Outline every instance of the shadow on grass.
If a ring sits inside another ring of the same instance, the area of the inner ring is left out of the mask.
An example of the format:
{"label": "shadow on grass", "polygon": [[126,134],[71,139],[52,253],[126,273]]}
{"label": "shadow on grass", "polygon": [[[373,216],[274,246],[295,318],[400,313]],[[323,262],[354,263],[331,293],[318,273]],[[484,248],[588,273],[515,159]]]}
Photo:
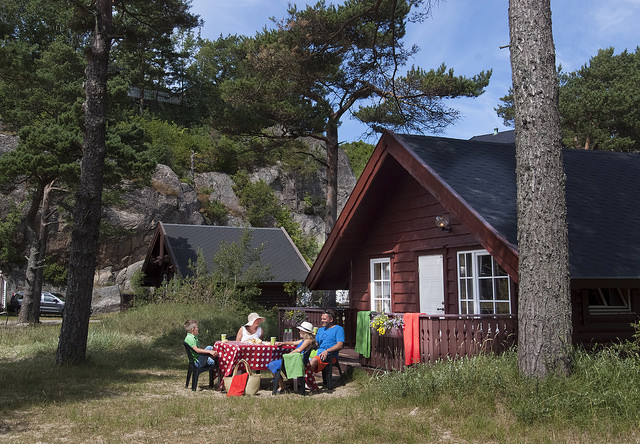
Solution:
{"label": "shadow on grass", "polygon": [[[25,329],[9,327],[11,338],[0,345],[15,350],[14,356],[28,356],[23,358],[0,360],[0,411],[25,410],[35,405],[63,403],[120,396],[147,390],[146,384],[168,381],[176,384],[176,388],[184,388],[187,366],[187,360],[182,343],[186,333],[182,324],[192,313],[173,313],[171,318],[155,318],[144,310],[120,314],[112,319],[106,319],[90,328],[86,362],[73,366],[56,366],[55,359],[59,326],[48,325]],[[198,316],[200,328],[200,343],[202,347],[213,344],[224,332],[229,337],[234,337],[240,325],[247,319],[239,314],[214,313]],[[202,313],[202,309],[193,311]]]}
{"label": "shadow on grass", "polygon": [[[40,353],[35,357],[0,363],[0,404],[3,410],[27,409],[32,406],[41,404],[62,403],[91,399],[97,399],[125,394],[144,390],[144,384],[148,382],[174,380],[177,385],[184,384],[183,377],[176,378],[174,370],[184,369],[186,374],[186,366],[183,362],[184,348],[181,355],[153,347],[140,347],[133,346],[116,351],[100,350],[99,355],[93,351],[85,363],[75,366],[55,366],[55,352]],[[168,374],[163,374],[162,370],[173,370]]]}

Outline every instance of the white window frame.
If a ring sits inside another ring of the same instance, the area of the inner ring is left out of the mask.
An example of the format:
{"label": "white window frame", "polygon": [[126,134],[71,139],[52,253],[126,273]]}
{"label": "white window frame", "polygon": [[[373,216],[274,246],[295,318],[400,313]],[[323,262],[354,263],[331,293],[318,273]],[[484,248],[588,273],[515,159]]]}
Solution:
{"label": "white window frame", "polygon": [[[508,307],[508,313],[512,315],[511,294],[511,283],[509,275],[502,269],[505,274],[496,274],[496,267],[499,267],[494,258],[485,250],[472,250],[468,251],[460,251],[457,255],[457,268],[458,290],[459,314],[466,314],[474,315],[487,314],[498,314],[497,306]],[[479,264],[479,258],[486,256],[491,257],[491,276],[481,276]],[[506,289],[508,295],[507,299],[497,299],[496,294],[497,284],[506,279],[507,288]],[[481,298],[481,290],[488,280],[491,282],[491,298]],[[482,313],[481,306],[484,307],[491,305],[491,313]],[[471,258],[471,264],[467,263],[469,258]],[[504,311],[499,314],[506,314]]]}
{"label": "white window frame", "polygon": [[[387,313],[391,313],[391,262],[390,258],[376,258],[370,260],[370,284],[371,310],[376,312]],[[376,279],[376,268],[380,266],[380,279]],[[384,265],[386,265],[387,273],[386,277],[384,271]],[[380,301],[380,305],[376,304]]]}

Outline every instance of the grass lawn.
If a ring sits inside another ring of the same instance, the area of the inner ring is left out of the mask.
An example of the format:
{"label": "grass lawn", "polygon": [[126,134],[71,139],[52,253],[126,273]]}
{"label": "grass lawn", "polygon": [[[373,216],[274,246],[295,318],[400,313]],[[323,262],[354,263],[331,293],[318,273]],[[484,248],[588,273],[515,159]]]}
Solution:
{"label": "grass lawn", "polygon": [[108,316],[90,324],[87,364],[76,367],[56,367],[54,363],[60,324],[47,324],[30,327],[0,324],[0,441],[4,443],[61,442],[156,442],[300,442],[305,441],[387,443],[464,442],[526,443],[587,442],[640,442],[640,358],[617,359],[580,354],[573,377],[534,381],[518,378],[514,354],[460,361],[413,369],[399,374],[371,376],[356,369],[353,378],[333,392],[304,397],[293,394],[270,396],[270,379],[265,378],[258,396],[232,399],[206,387],[209,378],[203,373],[198,392],[185,388],[186,360],[181,342],[185,334],[181,324],[188,318],[200,318],[201,342],[209,344],[221,332],[231,332],[240,325],[241,315],[193,315],[208,312],[204,306],[181,306],[165,304]]}

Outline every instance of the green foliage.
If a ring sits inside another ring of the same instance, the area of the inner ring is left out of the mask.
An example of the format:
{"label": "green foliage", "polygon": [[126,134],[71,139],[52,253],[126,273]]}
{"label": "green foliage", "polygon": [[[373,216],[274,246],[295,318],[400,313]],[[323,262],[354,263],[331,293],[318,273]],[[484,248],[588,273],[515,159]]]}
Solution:
{"label": "green foliage", "polygon": [[258,227],[273,227],[281,210],[279,203],[275,194],[268,184],[262,180],[251,182],[246,171],[239,171],[233,178],[234,182],[233,189],[238,197],[241,204],[246,209],[246,216],[251,226]]}
{"label": "green foliage", "polygon": [[307,320],[307,316],[305,312],[301,310],[286,310],[284,313],[283,318],[284,320],[291,321],[294,323],[299,324],[304,321]]}
{"label": "green foliage", "polygon": [[510,87],[507,95],[500,98],[501,104],[494,108],[497,113],[499,117],[503,118],[504,126],[514,126],[514,121],[515,117],[514,110],[514,106],[513,89]]}
{"label": "green foliage", "polygon": [[147,304],[153,301],[153,291],[148,287],[143,285],[144,273],[141,269],[137,269],[134,273],[131,278],[131,286],[133,290],[134,294],[134,298],[133,303],[135,307],[139,307]]}
{"label": "green foliage", "polygon": [[402,128],[411,132],[440,132],[459,118],[459,112],[446,105],[445,99],[464,97],[477,97],[482,94],[490,79],[492,71],[483,71],[471,78],[460,76],[455,76],[452,68],[447,69],[444,63],[438,69],[424,70],[419,67],[412,66],[405,76],[396,79],[393,85],[384,85],[385,90],[397,91],[398,100],[385,100],[376,105],[364,106],[354,113],[355,117],[371,126],[373,130],[380,132],[386,129],[395,129]]}
{"label": "green foliage", "polygon": [[[636,86],[640,81],[640,47],[633,53],[623,52],[615,56],[613,48],[599,50],[597,55],[591,58],[589,62],[574,72],[564,73],[559,68],[559,107],[561,118],[563,144],[568,147],[598,150],[625,151],[640,151],[640,93]],[[505,125],[513,125],[514,114],[513,105],[513,92],[510,88],[508,94],[499,99],[503,102],[494,109],[504,120]]]}
{"label": "green foliage", "polygon": [[296,300],[296,305],[298,305],[297,302],[299,298],[300,293],[302,289],[302,285],[299,283],[295,281],[290,281],[292,282],[288,282],[284,283],[284,291],[291,297],[295,300]]}
{"label": "green foliage", "polygon": [[102,220],[99,233],[101,241],[104,242],[110,238],[125,237],[131,235],[133,231],[132,229],[122,228],[114,225],[110,223],[106,220]]}
{"label": "green foliage", "polygon": [[45,260],[45,264],[43,268],[43,276],[45,281],[57,286],[61,286],[66,284],[67,280],[67,267],[63,264],[58,263],[53,261],[49,256]]}
{"label": "green foliage", "polygon": [[359,178],[363,171],[369,159],[375,148],[375,146],[361,141],[351,143],[347,143],[341,146],[346,154],[356,177]]}
{"label": "green foliage", "polygon": [[25,260],[20,254],[20,241],[23,239],[19,232],[19,228],[22,217],[22,213],[12,204],[10,209],[0,217],[0,268],[6,271],[21,263]]}
{"label": "green foliage", "polygon": [[[460,96],[474,97],[482,93],[492,72],[483,72],[471,78],[457,76],[443,65],[432,71],[413,66],[404,77],[396,77],[395,73],[418,49],[414,47],[407,49],[402,44],[411,9],[423,2],[399,1],[350,0],[337,5],[320,2],[302,9],[292,6],[283,20],[278,22],[275,30],[265,30],[254,37],[233,40],[240,49],[232,55],[237,62],[233,65],[225,63],[222,57],[207,59],[216,66],[225,67],[227,76],[220,81],[220,95],[224,117],[214,124],[238,133],[269,134],[274,136],[327,135],[339,125],[339,119],[358,102],[374,98],[376,105],[368,105],[354,112],[355,116],[375,128],[417,128],[420,132],[444,127],[457,118],[457,112],[443,104],[443,100]],[[219,41],[217,47],[229,54],[229,40]]]}
{"label": "green foliage", "polygon": [[222,226],[227,225],[228,221],[229,212],[226,206],[218,200],[209,200],[208,196],[200,193],[198,196],[201,206],[200,212],[205,216],[209,224],[218,225]]}
{"label": "green foliage", "polygon": [[211,143],[209,138],[205,133],[198,131],[193,131],[170,122],[160,120],[156,118],[137,118],[135,122],[143,128],[145,136],[148,140],[150,156],[157,163],[161,163],[171,167],[178,176],[185,176],[190,172],[192,152],[205,151]]}
{"label": "green foliage", "polygon": [[561,83],[559,101],[563,134],[563,143],[568,146],[590,149],[618,151],[640,151],[640,92],[637,87],[640,82],[640,46],[634,54],[626,51],[614,56],[614,48],[602,49],[586,64],[575,72],[560,75]]}

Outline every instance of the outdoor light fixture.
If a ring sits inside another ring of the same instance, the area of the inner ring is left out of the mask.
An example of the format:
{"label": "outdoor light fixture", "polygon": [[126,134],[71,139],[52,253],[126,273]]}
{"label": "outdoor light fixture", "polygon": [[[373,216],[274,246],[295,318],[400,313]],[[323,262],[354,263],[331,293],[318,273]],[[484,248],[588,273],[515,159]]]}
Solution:
{"label": "outdoor light fixture", "polygon": [[449,218],[446,216],[436,216],[435,219],[435,223],[437,227],[444,231],[451,231],[451,229],[449,225]]}

